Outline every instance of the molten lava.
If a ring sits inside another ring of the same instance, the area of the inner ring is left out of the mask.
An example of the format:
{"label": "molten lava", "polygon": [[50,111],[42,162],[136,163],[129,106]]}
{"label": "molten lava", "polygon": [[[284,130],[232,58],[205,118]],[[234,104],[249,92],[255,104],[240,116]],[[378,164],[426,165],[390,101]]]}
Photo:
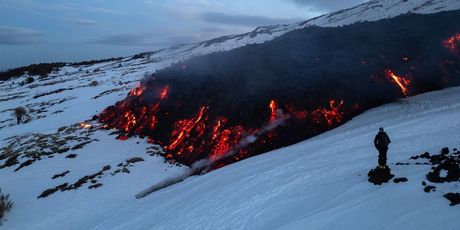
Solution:
{"label": "molten lava", "polygon": [[204,133],[206,127],[205,126],[204,120],[206,120],[205,114],[208,109],[207,107],[201,107],[199,113],[196,117],[189,119],[179,120],[174,126],[173,132],[171,134],[171,140],[170,145],[166,146],[166,150],[175,151],[179,155],[185,152],[193,152],[194,148],[194,144],[192,139],[197,139],[201,137]]}
{"label": "molten lava", "polygon": [[271,100],[269,106],[269,107],[271,111],[270,119],[269,122],[272,123],[276,121],[278,116],[278,106],[276,101],[275,100]]}
{"label": "molten lava", "polygon": [[410,85],[411,81],[395,74],[392,70],[387,69],[386,71],[385,69],[385,75],[401,89],[402,93],[406,96],[410,95],[409,94],[408,86]]}
{"label": "molten lava", "polygon": [[80,126],[85,129],[93,128],[92,127],[92,125],[85,122],[81,122],[83,123],[80,123]]}
{"label": "molten lava", "polygon": [[135,88],[130,91],[129,96],[141,96],[145,90],[145,86],[142,85],[142,83],[138,83],[140,84]]}
{"label": "molten lava", "polygon": [[160,95],[160,99],[163,100],[167,99],[169,92],[169,86],[166,86],[161,90]]}
{"label": "molten lava", "polygon": [[[213,169],[272,149],[284,144],[276,138],[280,138],[277,130],[279,126],[284,124],[289,120],[289,125],[296,130],[298,125],[317,126],[322,128],[313,128],[314,132],[334,127],[343,121],[343,101],[330,100],[328,108],[317,107],[310,112],[299,107],[290,106],[286,103],[280,103],[276,100],[267,101],[266,109],[252,118],[256,123],[247,123],[244,114],[239,119],[235,119],[235,114],[231,115],[217,114],[213,107],[205,105],[197,106],[195,112],[186,112],[190,115],[181,115],[183,103],[179,101],[174,101],[174,95],[170,95],[171,90],[169,85],[157,86],[150,84],[139,84],[136,88],[130,91],[126,99],[108,108],[101,113],[99,118],[107,127],[116,128],[123,132],[117,139],[126,140],[131,135],[135,134],[148,137],[148,142],[162,145],[165,151],[164,155],[167,159],[188,165],[202,159],[208,159],[215,163]],[[280,142],[275,145],[271,142]]]}
{"label": "molten lava", "polygon": [[337,104],[335,100],[330,100],[329,103],[329,108],[319,108],[312,112],[312,114],[314,121],[318,124],[320,124],[324,122],[322,121],[326,121],[328,126],[331,127],[335,124],[341,123],[343,118],[343,114],[342,108],[344,104],[344,101],[342,100],[338,103]]}
{"label": "molten lava", "polygon": [[460,42],[460,33],[458,33],[454,35],[443,41],[442,40],[442,45],[446,48],[455,53],[457,53],[459,52]]}

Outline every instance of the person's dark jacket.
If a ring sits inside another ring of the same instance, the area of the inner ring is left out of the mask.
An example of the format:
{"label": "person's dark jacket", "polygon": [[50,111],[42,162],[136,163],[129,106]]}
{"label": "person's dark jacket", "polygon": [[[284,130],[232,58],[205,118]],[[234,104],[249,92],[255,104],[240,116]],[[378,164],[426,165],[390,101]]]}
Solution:
{"label": "person's dark jacket", "polygon": [[388,145],[392,142],[386,133],[387,132],[379,132],[375,137],[374,141],[375,147],[379,149],[382,148],[388,148]]}

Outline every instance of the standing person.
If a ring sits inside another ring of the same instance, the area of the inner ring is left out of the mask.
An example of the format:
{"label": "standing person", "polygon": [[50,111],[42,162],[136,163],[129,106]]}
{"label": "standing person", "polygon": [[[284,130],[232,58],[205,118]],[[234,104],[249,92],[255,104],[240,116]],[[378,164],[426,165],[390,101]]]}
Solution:
{"label": "standing person", "polygon": [[14,112],[16,116],[17,120],[17,124],[24,123],[23,118],[27,113],[27,111],[24,107],[20,106],[21,107],[17,107]]}
{"label": "standing person", "polygon": [[385,169],[387,166],[387,156],[388,146],[391,142],[391,141],[387,134],[382,127],[378,129],[380,130],[379,131],[375,137],[374,142],[374,144],[379,153],[378,162],[380,168]]}

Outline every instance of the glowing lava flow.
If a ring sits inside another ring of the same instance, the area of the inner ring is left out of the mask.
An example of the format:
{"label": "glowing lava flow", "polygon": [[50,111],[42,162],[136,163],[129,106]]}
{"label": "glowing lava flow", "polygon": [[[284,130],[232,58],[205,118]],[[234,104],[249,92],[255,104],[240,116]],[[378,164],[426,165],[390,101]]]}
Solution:
{"label": "glowing lava flow", "polygon": [[143,83],[139,83],[139,85],[135,88],[130,91],[129,96],[141,96],[145,90],[147,88],[141,84]]}
{"label": "glowing lava flow", "polygon": [[270,117],[270,121],[268,122],[272,123],[276,121],[278,116],[278,105],[276,101],[275,100],[271,100],[269,106],[271,113]]}
{"label": "glowing lava flow", "polygon": [[186,119],[180,120],[173,126],[175,127],[171,135],[171,143],[165,148],[170,151],[175,150],[178,155],[180,155],[185,152],[189,152],[189,153],[193,152],[194,148],[193,142],[191,145],[185,146],[183,144],[187,145],[187,140],[190,140],[193,131],[193,139],[199,138],[204,134],[205,130],[205,125],[204,120],[206,119],[205,114],[208,109],[207,107],[201,107],[198,115],[191,119]]}
{"label": "glowing lava flow", "polygon": [[450,50],[455,53],[457,53],[459,51],[460,39],[460,33],[456,33],[458,34],[454,35],[443,41],[442,40],[442,45],[446,48]]}
{"label": "glowing lava flow", "polygon": [[85,129],[93,128],[92,127],[92,125],[88,123],[84,122],[83,122],[79,124],[81,125],[80,126]]}
{"label": "glowing lava flow", "polygon": [[169,92],[169,86],[166,86],[161,90],[160,95],[160,100],[162,100],[167,99]]}
{"label": "glowing lava flow", "polygon": [[397,85],[401,90],[405,96],[407,96],[409,95],[408,86],[410,85],[411,81],[397,75],[391,70],[387,69],[386,71],[385,69],[385,75],[392,81],[397,84]]}
{"label": "glowing lava flow", "polygon": [[331,108],[319,108],[312,112],[312,114],[313,118],[316,123],[321,124],[324,119],[327,123],[329,127],[332,127],[334,124],[342,122],[343,116],[342,108],[344,104],[344,102],[342,99],[337,105],[334,99],[329,101],[329,107]]}
{"label": "glowing lava flow", "polygon": [[286,130],[298,130],[297,125],[305,125],[316,130],[322,130],[334,127],[343,120],[343,101],[330,100],[329,105],[325,107],[318,107],[312,112],[297,109],[285,103],[280,103],[274,99],[267,101],[266,112],[251,118],[255,123],[245,123],[246,116],[231,114],[216,114],[218,110],[213,110],[214,107],[205,105],[197,105],[195,113],[188,112],[189,116],[184,117],[177,113],[183,106],[181,101],[174,103],[175,95],[171,95],[171,88],[167,85],[160,86],[140,84],[130,91],[127,98],[108,108],[100,114],[99,121],[103,122],[107,127],[116,128],[122,131],[117,139],[126,140],[132,135],[139,135],[143,137],[148,137],[148,142],[162,145],[164,150],[163,154],[167,159],[190,166],[201,160],[212,162],[211,168],[216,168],[224,166],[229,163],[234,162],[283,145],[279,138],[285,138],[286,133],[275,130],[282,124],[293,125]]}
{"label": "glowing lava flow", "polygon": [[243,126],[236,126],[228,128],[224,128],[227,124],[228,120],[225,118],[221,118],[214,124],[212,135],[213,149],[209,157],[212,161],[218,159],[222,157],[231,150],[233,146],[237,144],[240,140],[244,131]]}
{"label": "glowing lava flow", "polygon": [[[117,112],[110,111],[114,108],[113,107],[109,107],[100,114],[100,121],[105,123],[110,127],[114,127],[124,131],[124,132],[129,133],[134,132],[139,133],[146,127],[151,130],[154,130],[156,125],[158,122],[156,115],[159,110],[160,103],[167,98],[169,90],[169,86],[164,86],[160,91],[158,97],[160,98],[158,102],[152,105],[148,105],[137,104],[133,107],[130,100],[125,100],[121,102],[117,103],[116,107],[120,110]],[[146,87],[140,84],[138,86],[129,92],[128,96],[133,97],[137,97],[137,102],[141,101],[141,97],[144,92]]]}

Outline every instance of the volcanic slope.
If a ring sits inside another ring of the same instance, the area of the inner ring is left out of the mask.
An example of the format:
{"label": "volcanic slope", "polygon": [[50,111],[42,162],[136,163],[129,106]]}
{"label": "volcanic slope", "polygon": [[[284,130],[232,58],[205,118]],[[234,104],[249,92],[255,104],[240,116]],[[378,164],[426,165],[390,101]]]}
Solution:
{"label": "volcanic slope", "polygon": [[[125,209],[114,212],[111,218],[101,220],[93,229],[460,229],[460,206],[449,206],[449,201],[443,197],[444,193],[453,192],[460,192],[459,182],[437,185],[437,191],[429,193],[423,191],[422,181],[426,181],[425,175],[431,169],[431,165],[415,164],[423,162],[413,162],[409,165],[397,165],[396,162],[410,162],[409,157],[426,152],[438,153],[442,147],[447,146],[452,148],[460,146],[460,101],[460,88],[451,88],[440,91],[419,95],[373,109],[357,117],[340,127],[303,142],[230,165],[202,176],[192,177],[181,183],[157,192]],[[392,182],[381,186],[376,186],[367,182],[367,172],[377,164],[377,154],[372,142],[377,130],[380,126],[385,127],[392,140],[389,153],[389,165],[397,177],[408,177],[408,182],[396,184]]]}

